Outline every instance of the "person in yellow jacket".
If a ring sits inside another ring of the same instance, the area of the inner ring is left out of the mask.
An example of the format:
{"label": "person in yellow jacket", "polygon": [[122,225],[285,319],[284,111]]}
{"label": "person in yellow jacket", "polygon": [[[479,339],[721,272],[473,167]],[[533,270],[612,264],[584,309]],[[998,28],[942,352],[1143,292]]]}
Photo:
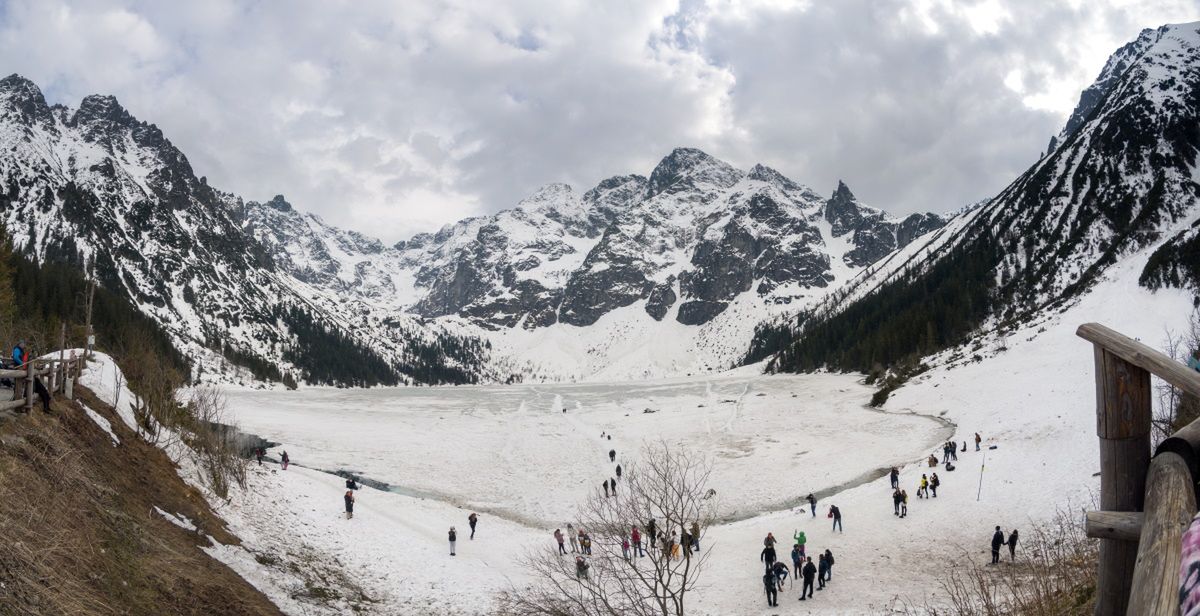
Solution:
{"label": "person in yellow jacket", "polygon": [[927,476],[923,474],[920,481],[919,486],[917,493],[918,498],[928,497],[928,481]]}

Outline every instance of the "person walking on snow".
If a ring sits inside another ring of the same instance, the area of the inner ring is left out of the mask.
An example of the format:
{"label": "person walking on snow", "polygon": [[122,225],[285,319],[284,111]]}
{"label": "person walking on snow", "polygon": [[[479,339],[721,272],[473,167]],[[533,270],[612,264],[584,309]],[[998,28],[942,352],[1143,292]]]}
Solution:
{"label": "person walking on snow", "polygon": [[894,515],[898,517],[900,514],[900,507],[902,499],[901,492],[899,488],[895,488],[892,495],[894,506]]}
{"label": "person walking on snow", "polygon": [[900,517],[904,519],[907,515],[907,510],[908,496],[906,490],[900,490],[901,498],[901,510]]}
{"label": "person walking on snow", "polygon": [[940,480],[937,473],[933,473],[929,485],[932,492],[932,498],[937,498],[937,489],[940,484]]}
{"label": "person walking on snow", "polygon": [[476,531],[476,527],[478,520],[478,515],[473,512],[468,516],[468,521],[471,531],[469,539],[472,540]]}
{"label": "person walking on snow", "polygon": [[811,492],[806,498],[809,503],[812,517],[816,518],[815,517],[816,513],[816,508],[817,500]]}
{"label": "person walking on snow", "polygon": [[628,562],[630,559],[630,542],[628,536],[622,536],[622,551],[624,560]]}
{"label": "person walking on snow", "polygon": [[825,554],[819,554],[818,563],[818,590],[824,589],[826,577],[828,573],[829,566],[824,555]]}
{"label": "person walking on snow", "polygon": [[455,527],[451,526],[448,533],[448,537],[450,550],[450,555],[455,557],[456,553],[456,548],[455,550],[457,536]]}
{"label": "person walking on snow", "polygon": [[560,555],[564,555],[567,553],[564,544],[565,540],[561,529],[556,529],[553,534],[558,546]]}
{"label": "person walking on snow", "polygon": [[255,450],[256,459],[259,466],[262,466],[263,457],[264,457],[264,449],[260,447]]}
{"label": "person walking on snow", "polygon": [[894,490],[899,487],[899,472],[896,467],[892,467],[890,473],[891,484]]}
{"label": "person walking on snow", "polygon": [[811,557],[806,559],[806,563],[802,571],[803,579],[802,593],[799,600],[804,601],[806,597],[811,598],[813,595],[813,589],[814,579],[817,572],[817,568],[813,563]]}
{"label": "person walking on snow", "polygon": [[616,454],[615,450],[610,450],[609,454],[610,458],[610,462],[615,462],[615,458]]}
{"label": "person walking on snow", "polygon": [[620,464],[618,464],[615,469],[616,477],[619,480],[622,476],[622,468]]}
{"label": "person walking on snow", "polygon": [[[950,455],[951,461],[957,461],[957,448],[956,444],[951,440],[948,444]],[[965,446],[964,449],[965,452]]]}
{"label": "person walking on snow", "polygon": [[1000,557],[1000,551],[1001,547],[1005,542],[1005,538],[1000,526],[996,526],[992,539],[991,544],[992,560],[991,564],[998,564]]}
{"label": "person walking on snow", "polygon": [[611,494],[614,498],[617,494],[617,486],[615,478],[610,478],[609,483]]}
{"label": "person walking on snow", "polygon": [[289,465],[290,459],[286,451],[283,451],[281,455],[281,462],[282,470],[286,471]]}
{"label": "person walking on snow", "polygon": [[698,521],[693,521],[692,525],[691,525],[689,534],[691,538],[691,542],[690,549],[693,551],[700,552],[700,530]]}
{"label": "person walking on snow", "polygon": [[649,538],[649,546],[653,547],[655,545],[657,538],[657,530],[655,521],[652,517],[646,524],[647,534]]}
{"label": "person walking on snow", "polygon": [[831,551],[832,550],[826,549],[824,555],[827,567],[826,568],[826,573],[825,575],[826,581],[830,581],[832,577],[831,575],[832,567],[835,561]]}
{"label": "person walking on snow", "polygon": [[645,555],[642,546],[641,535],[637,526],[631,526],[631,539],[635,554],[639,557],[644,557]]}
{"label": "person walking on snow", "polygon": [[567,534],[571,547],[571,552],[574,553],[578,552],[578,548],[579,548],[576,534],[573,525],[569,523],[567,526]]}
{"label": "person walking on snow", "polygon": [[974,436],[975,445],[975,449],[977,452],[980,451],[981,437],[979,433],[975,433]]}
{"label": "person walking on snow", "polygon": [[602,487],[606,498],[610,496],[609,489],[609,484],[607,480],[602,482]]}
{"label": "person walking on snow", "polygon": [[[831,513],[833,520],[833,529],[840,532],[844,532],[842,528],[842,516],[839,508],[835,505],[831,505],[830,513]],[[811,557],[809,560],[811,561]]]}
{"label": "person walking on snow", "polygon": [[1009,549],[1010,555],[1010,562],[1015,562],[1015,551],[1018,541],[1018,532],[1015,528],[1009,536],[1007,542],[1006,542]]}
{"label": "person walking on snow", "polygon": [[347,490],[344,496],[345,511],[346,513],[346,519],[352,519],[353,515],[353,508],[355,500],[354,494],[352,490]]}
{"label": "person walking on snow", "polygon": [[774,575],[769,566],[765,571],[762,579],[767,596],[769,607],[778,607],[778,590],[776,586],[776,580]]}

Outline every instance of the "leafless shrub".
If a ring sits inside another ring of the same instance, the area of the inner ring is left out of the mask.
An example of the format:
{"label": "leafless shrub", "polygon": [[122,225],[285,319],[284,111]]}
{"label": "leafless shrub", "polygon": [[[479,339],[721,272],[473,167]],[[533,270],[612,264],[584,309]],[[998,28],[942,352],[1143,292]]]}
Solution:
{"label": "leafless shrub", "polygon": [[246,484],[248,460],[242,457],[236,428],[225,423],[226,398],[218,389],[204,387],[193,391],[186,407],[187,412],[185,425],[180,426],[189,436],[187,440],[206,481],[215,494],[223,498],[227,497],[230,486],[234,484],[244,488]]}
{"label": "leafless shrub", "polygon": [[[1200,417],[1200,399],[1179,389],[1155,377],[1155,390],[1156,396],[1154,414],[1152,421],[1154,442],[1159,442]],[[1167,331],[1162,346],[1162,351],[1173,359],[1182,363],[1186,363],[1190,355],[1200,348],[1200,310],[1193,312],[1186,330],[1180,333]]]}
{"label": "leafless shrub", "polygon": [[[714,518],[715,506],[707,486],[711,469],[707,461],[683,449],[657,443],[643,452],[639,461],[629,464],[623,479],[618,484],[618,496],[609,498],[598,493],[587,499],[579,509],[579,526],[592,538],[592,555],[585,556],[588,567],[585,575],[578,575],[574,559],[560,554],[549,540],[546,549],[529,553],[523,561],[535,579],[528,587],[514,588],[500,599],[501,613],[516,616],[661,616],[685,614],[685,597],[693,589],[711,551],[693,552],[689,546],[681,546],[678,556],[672,558],[669,542],[678,542],[680,529],[689,529],[693,521],[700,526],[700,546],[708,546],[703,535]],[[650,545],[645,557],[624,559],[621,543],[635,525],[641,527],[650,519],[654,519],[660,535],[669,545]]]}

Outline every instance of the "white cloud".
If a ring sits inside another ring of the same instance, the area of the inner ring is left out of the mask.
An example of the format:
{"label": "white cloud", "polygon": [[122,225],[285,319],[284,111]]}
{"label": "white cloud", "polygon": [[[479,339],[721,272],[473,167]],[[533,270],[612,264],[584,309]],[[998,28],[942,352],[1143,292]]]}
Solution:
{"label": "white cloud", "polygon": [[1195,18],[1191,2],[938,0],[670,0],[602,2],[531,0],[485,3],[464,0],[259,3],[246,0],[170,3],[112,0],[8,0],[0,14],[0,52],[7,72],[19,72],[42,85],[51,101],[74,105],[87,93],[114,93],[137,117],[158,124],[213,184],[255,200],[283,192],[298,207],[319,213],[330,222],[394,240],[468,216],[510,207],[541,184],[564,180],[583,190],[609,174],[648,171],[674,145],[696,145],[742,166],[762,161],[825,193],[842,177],[865,199],[893,210],[947,209],[995,192],[1033,160],[1112,51],[1146,27]]}

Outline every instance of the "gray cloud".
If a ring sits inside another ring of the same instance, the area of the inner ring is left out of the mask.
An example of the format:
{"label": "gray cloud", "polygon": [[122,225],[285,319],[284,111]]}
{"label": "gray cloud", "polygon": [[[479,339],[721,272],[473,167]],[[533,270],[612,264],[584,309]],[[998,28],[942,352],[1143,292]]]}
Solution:
{"label": "gray cloud", "polygon": [[900,213],[922,209],[947,210],[996,192],[1033,161],[1108,55],[1144,27],[1194,19],[1192,2],[1079,1],[817,0],[673,0],[584,3],[524,0],[501,3],[361,1],[347,4],[321,2],[261,3],[244,0],[168,3],[109,0],[9,0],[0,13],[0,53],[7,67],[39,82],[53,101],[73,105],[87,93],[114,93],[136,116],[157,123],[213,184],[255,200],[283,192],[298,207],[319,213],[330,222],[393,240],[467,216],[509,207],[543,183],[563,180],[583,190],[610,174],[647,171],[676,145],[695,145],[743,167],[762,161],[825,193],[842,177],[864,200]]}

